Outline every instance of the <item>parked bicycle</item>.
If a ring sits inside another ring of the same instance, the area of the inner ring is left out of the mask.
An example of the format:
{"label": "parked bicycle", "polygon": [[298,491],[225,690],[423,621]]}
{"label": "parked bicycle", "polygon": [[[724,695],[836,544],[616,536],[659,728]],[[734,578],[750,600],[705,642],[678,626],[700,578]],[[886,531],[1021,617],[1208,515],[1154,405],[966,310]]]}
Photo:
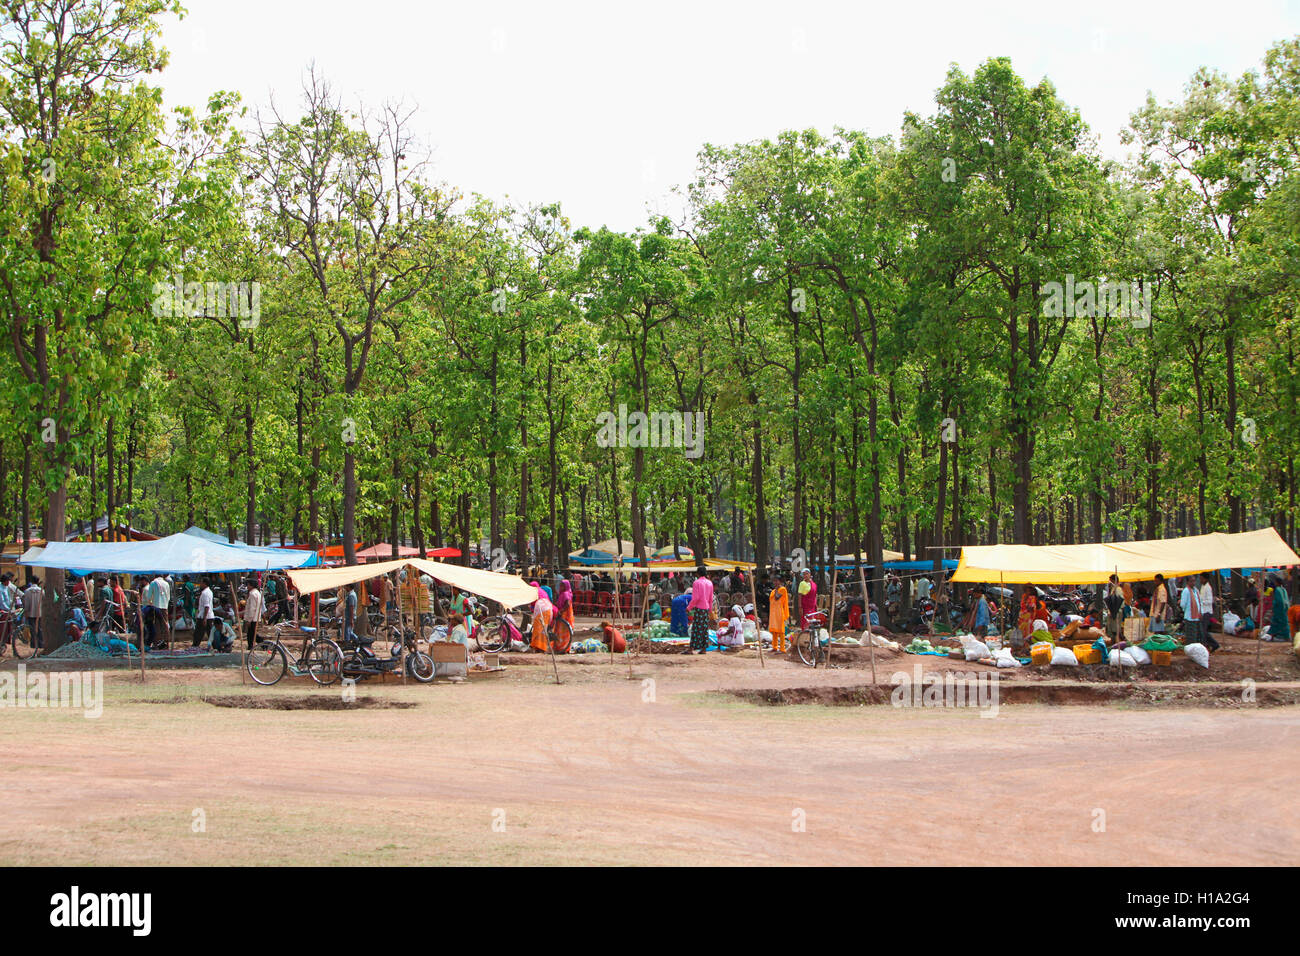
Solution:
{"label": "parked bicycle", "polygon": [[33,638],[30,622],[26,620],[21,608],[4,612],[5,620],[9,625],[6,638],[0,645],[0,656],[7,652],[12,657],[19,660],[30,659],[40,653],[42,641]]}
{"label": "parked bicycle", "polygon": [[828,624],[826,612],[816,611],[809,614],[794,637],[793,641],[800,659],[808,666],[815,667],[827,658],[829,653],[829,632],[825,638],[821,636]]}
{"label": "parked bicycle", "polygon": [[[268,687],[279,682],[291,670],[296,677],[306,673],[320,686],[330,686],[340,679],[344,655],[339,645],[334,641],[318,635],[316,628],[295,625],[292,621],[274,625],[274,639],[257,642],[247,655],[246,670],[254,682]],[[298,655],[285,645],[283,638],[286,631],[299,631],[304,638]]]}

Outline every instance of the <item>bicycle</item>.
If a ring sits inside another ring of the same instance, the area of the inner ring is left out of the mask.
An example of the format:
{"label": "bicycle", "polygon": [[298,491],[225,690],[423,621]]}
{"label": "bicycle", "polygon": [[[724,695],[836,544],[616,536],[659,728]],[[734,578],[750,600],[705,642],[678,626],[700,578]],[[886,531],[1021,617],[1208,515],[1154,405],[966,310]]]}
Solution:
{"label": "bicycle", "polygon": [[793,637],[793,641],[800,659],[807,665],[815,668],[829,656],[829,633],[824,640],[820,634],[829,622],[824,611],[816,611],[809,614]]}
{"label": "bicycle", "polygon": [[[255,683],[265,686],[274,686],[291,669],[296,677],[306,673],[319,685],[328,686],[338,681],[342,673],[343,653],[339,645],[328,638],[315,636],[318,629],[286,622],[274,625],[274,639],[260,641],[248,652],[246,670]],[[300,654],[296,655],[283,643],[282,636],[285,630],[296,630],[302,632],[303,638]]]}
{"label": "bicycle", "polygon": [[[522,624],[517,627],[508,612],[503,612],[492,625],[485,623],[476,628],[475,638],[481,651],[496,652],[508,647],[511,640],[526,642],[524,635],[531,633],[531,615],[525,615]],[[572,628],[567,619],[558,614],[554,614],[547,628],[548,649],[562,654],[567,653],[572,643]]]}
{"label": "bicycle", "polygon": [[20,609],[5,612],[4,621],[9,625],[7,637],[0,644],[0,655],[3,655],[5,644],[9,647],[10,655],[17,660],[27,660],[39,654],[41,649],[38,643],[33,642],[30,624],[25,617]]}

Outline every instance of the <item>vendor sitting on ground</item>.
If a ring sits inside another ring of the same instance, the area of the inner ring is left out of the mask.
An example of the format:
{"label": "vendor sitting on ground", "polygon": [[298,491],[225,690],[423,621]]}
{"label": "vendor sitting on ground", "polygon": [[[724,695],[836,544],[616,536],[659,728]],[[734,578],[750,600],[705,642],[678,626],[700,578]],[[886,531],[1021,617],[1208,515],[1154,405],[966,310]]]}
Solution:
{"label": "vendor sitting on ground", "polygon": [[469,636],[469,631],[466,624],[465,619],[462,615],[453,611],[450,615],[448,623],[449,627],[447,639],[450,642],[459,643],[463,645],[467,645]]}
{"label": "vendor sitting on ground", "polygon": [[662,619],[662,610],[657,597],[653,597],[647,609],[647,621],[656,621]]}
{"label": "vendor sitting on ground", "polygon": [[613,653],[622,653],[626,651],[626,641],[622,633],[609,621],[605,621],[601,623],[602,636],[600,640],[610,648]]}
{"label": "vendor sitting on ground", "polygon": [[730,613],[730,617],[719,622],[717,633],[718,646],[722,649],[737,649],[744,646],[744,618],[741,608],[737,605],[732,605]]}

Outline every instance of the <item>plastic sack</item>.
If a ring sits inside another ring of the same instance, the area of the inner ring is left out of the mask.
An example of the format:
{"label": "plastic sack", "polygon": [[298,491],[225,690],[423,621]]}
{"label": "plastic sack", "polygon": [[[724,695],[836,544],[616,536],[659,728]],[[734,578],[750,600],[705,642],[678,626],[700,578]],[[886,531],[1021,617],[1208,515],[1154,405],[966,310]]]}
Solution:
{"label": "plastic sack", "polygon": [[1013,655],[1010,649],[1006,648],[1002,648],[995,652],[994,657],[996,663],[999,668],[1008,668],[1021,666],[1019,662]]}
{"label": "plastic sack", "polygon": [[1203,668],[1208,669],[1210,656],[1209,649],[1205,645],[1198,643],[1192,643],[1184,646],[1184,654],[1195,663]]}
{"label": "plastic sack", "polygon": [[1151,663],[1151,658],[1148,652],[1139,646],[1131,646],[1125,650],[1134,660],[1139,665],[1147,665]]}
{"label": "plastic sack", "polygon": [[1078,660],[1072,649],[1059,647],[1053,649],[1051,662],[1053,665],[1078,666]]}
{"label": "plastic sack", "polygon": [[963,648],[966,661],[974,661],[992,656],[990,650],[987,645],[977,640],[973,640],[963,642]]}

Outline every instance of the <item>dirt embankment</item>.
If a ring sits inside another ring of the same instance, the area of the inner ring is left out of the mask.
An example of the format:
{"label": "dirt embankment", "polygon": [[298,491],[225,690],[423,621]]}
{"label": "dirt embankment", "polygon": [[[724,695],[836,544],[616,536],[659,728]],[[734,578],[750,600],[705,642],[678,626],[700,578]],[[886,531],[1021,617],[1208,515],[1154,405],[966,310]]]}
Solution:
{"label": "dirt embankment", "polygon": [[[1169,704],[1215,707],[1243,707],[1295,705],[1300,702],[1300,687],[1263,684],[1247,687],[1232,683],[1113,682],[1077,683],[1017,682],[1007,679],[998,683],[997,704],[1101,705],[1118,702],[1150,706]],[[895,695],[894,684],[869,685],[729,689],[725,692],[752,703],[772,705],[813,704],[832,706],[892,705]]]}

